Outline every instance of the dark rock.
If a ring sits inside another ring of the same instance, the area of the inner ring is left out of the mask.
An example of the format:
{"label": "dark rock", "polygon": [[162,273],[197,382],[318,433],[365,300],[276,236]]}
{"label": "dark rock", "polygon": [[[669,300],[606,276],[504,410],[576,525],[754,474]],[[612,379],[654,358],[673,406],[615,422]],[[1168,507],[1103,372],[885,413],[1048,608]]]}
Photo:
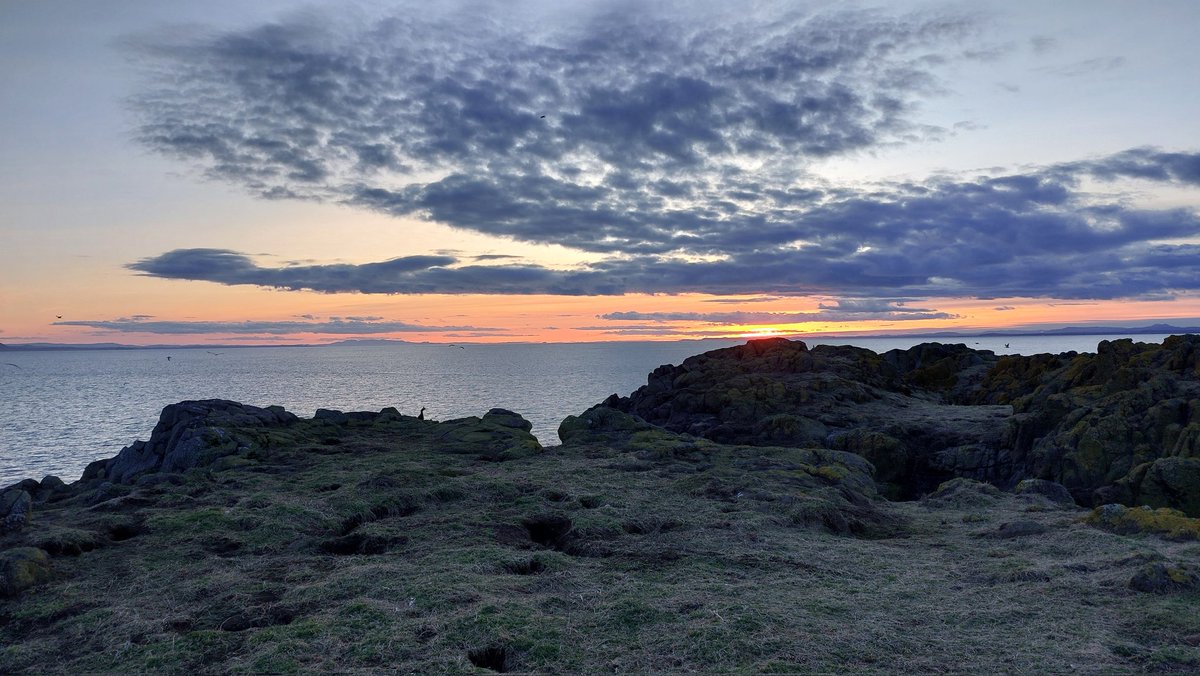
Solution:
{"label": "dark rock", "polygon": [[508,427],[526,432],[532,431],[532,423],[531,423],[518,414],[508,410],[500,408],[491,408],[483,417],[483,421],[504,427]]}
{"label": "dark rock", "polygon": [[1132,577],[1129,582],[1129,588],[1140,592],[1160,594],[1169,594],[1192,590],[1200,586],[1200,572],[1194,565],[1184,564],[1152,563],[1141,567]]}
{"label": "dark rock", "polygon": [[43,550],[32,547],[16,547],[0,552],[0,595],[13,596],[24,590],[50,578],[51,570],[48,556]]}
{"label": "dark rock", "polygon": [[139,475],[149,472],[179,472],[208,463],[247,448],[250,441],[239,436],[234,430],[283,426],[295,422],[298,418],[279,407],[260,408],[224,400],[183,401],[164,408],[149,440],[136,442],[102,465],[93,462],[85,472],[84,479],[106,479],[114,483],[130,483]]}
{"label": "dark rock", "polygon": [[53,475],[46,475],[40,483],[40,488],[45,491],[55,491],[65,489],[68,485],[60,478]]}
{"label": "dark rock", "polygon": [[313,419],[331,423],[332,424],[343,425],[349,422],[350,418],[347,414],[337,410],[318,408],[314,414]]}
{"label": "dark rock", "polygon": [[20,488],[12,487],[0,493],[0,534],[21,531],[29,523],[32,513],[33,501],[32,497],[27,491]]}
{"label": "dark rock", "polygon": [[1056,504],[1064,506],[1075,507],[1076,503],[1070,493],[1064,486],[1055,482],[1039,479],[1025,479],[1018,483],[1014,489],[1014,493],[1021,495],[1035,495],[1043,497]]}

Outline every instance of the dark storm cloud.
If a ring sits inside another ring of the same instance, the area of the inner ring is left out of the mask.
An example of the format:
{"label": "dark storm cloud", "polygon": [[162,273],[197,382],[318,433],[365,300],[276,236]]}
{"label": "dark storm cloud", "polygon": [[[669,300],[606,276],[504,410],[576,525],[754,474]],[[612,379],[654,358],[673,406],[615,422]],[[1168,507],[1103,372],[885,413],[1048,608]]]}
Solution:
{"label": "dark storm cloud", "polygon": [[398,322],[359,318],[333,319],[324,322],[312,321],[256,321],[252,320],[236,322],[204,321],[155,321],[130,317],[110,320],[91,320],[59,321],[52,324],[63,326],[81,326],[119,332],[184,335],[205,333],[279,335],[303,333],[354,335],[379,334],[401,332],[493,331],[498,330],[485,327],[455,326],[427,326]]}
{"label": "dark storm cloud", "polygon": [[[938,68],[955,60],[996,58],[997,49],[978,40],[983,24],[965,16],[891,15],[869,12],[744,14],[716,20],[626,6],[619,12],[595,12],[549,30],[472,9],[352,20],[313,13],[238,32],[143,38],[130,44],[150,76],[133,103],[140,141],[157,152],[185,159],[209,175],[268,197],[341,203],[396,216],[417,217],[467,230],[609,255],[598,263],[566,271],[497,258],[442,256],[412,256],[376,263],[261,267],[245,255],[222,249],[183,249],[138,261],[129,267],[149,276],[331,292],[610,295],[635,292],[790,295],[1110,298],[1159,295],[1200,288],[1193,240],[1200,236],[1200,219],[1193,210],[1149,210],[1079,189],[1083,178],[1200,184],[1200,155],[1147,148],[1010,175],[945,177],[869,188],[822,184],[805,173],[813,160],[948,134],[919,124],[915,110],[939,91]],[[1121,65],[1110,61],[1071,67],[1102,69]]]}

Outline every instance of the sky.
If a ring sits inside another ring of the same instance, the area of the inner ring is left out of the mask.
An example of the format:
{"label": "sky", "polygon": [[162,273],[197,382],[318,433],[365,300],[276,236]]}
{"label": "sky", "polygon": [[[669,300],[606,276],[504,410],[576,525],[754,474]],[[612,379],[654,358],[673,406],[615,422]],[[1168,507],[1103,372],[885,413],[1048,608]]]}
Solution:
{"label": "sky", "polygon": [[638,340],[809,334],[906,333],[1088,324],[1200,324],[1200,40],[1200,4],[1192,0],[1005,2],[547,2],[367,3],[88,1],[0,2],[0,343],[281,344],[373,339],[450,342]]}

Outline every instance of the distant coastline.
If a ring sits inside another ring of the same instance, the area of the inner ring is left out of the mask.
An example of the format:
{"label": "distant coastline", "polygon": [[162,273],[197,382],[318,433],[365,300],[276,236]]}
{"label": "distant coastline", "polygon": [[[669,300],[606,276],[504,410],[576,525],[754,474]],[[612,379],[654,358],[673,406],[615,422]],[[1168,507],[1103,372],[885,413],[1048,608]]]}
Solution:
{"label": "distant coastline", "polygon": [[[1171,334],[1175,335],[1200,334],[1200,326],[1176,326],[1169,323],[1135,327],[1106,325],[1086,326],[1073,326],[1040,330],[1029,329],[993,330],[976,332],[954,331],[940,331],[925,333],[910,333],[784,334],[762,337],[784,337],[795,340],[818,339],[825,341],[838,338],[877,338],[882,339],[901,338],[960,339],[976,337],[991,338],[1040,336],[1076,336],[1121,334],[1138,335]],[[387,339],[352,339],[326,343],[280,344],[195,344],[180,345],[168,344],[136,345],[116,343],[89,343],[85,344],[37,343],[0,344],[0,351],[123,350],[160,349],[209,349],[256,348],[300,348],[346,346],[413,345],[444,345],[449,343]],[[698,343],[727,340],[732,338],[701,338],[697,339],[681,339],[668,342],[694,342]],[[455,341],[461,344],[470,344],[470,341]],[[585,342],[612,342],[608,341],[580,341]]]}

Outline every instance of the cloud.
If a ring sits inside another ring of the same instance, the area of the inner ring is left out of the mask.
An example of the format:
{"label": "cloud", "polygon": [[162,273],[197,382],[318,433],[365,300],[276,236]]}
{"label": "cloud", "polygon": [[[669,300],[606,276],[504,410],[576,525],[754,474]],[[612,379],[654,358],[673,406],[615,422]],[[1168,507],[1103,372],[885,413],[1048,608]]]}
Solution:
{"label": "cloud", "polygon": [[1056,66],[1047,66],[1039,68],[1040,71],[1059,76],[1073,78],[1116,70],[1124,66],[1126,59],[1120,55],[1111,57],[1098,57]]}
{"label": "cloud", "polygon": [[750,312],[742,311],[705,313],[691,312],[644,312],[628,311],[603,314],[597,318],[614,321],[693,322],[728,325],[779,325],[809,322],[841,322],[889,320],[899,321],[939,319],[952,319],[958,315],[924,308],[906,308],[903,301],[872,299],[868,300],[840,300],[832,305],[820,304],[817,312]]}
{"label": "cloud", "polygon": [[379,334],[409,332],[488,331],[499,331],[485,327],[457,326],[426,326],[401,322],[376,321],[379,318],[358,318],[332,319],[328,321],[249,321],[232,322],[210,321],[152,321],[135,317],[108,320],[82,320],[53,322],[58,326],[80,326],[126,333],[143,333],[179,335],[216,333],[245,335],[258,334],[275,336],[302,333],[353,335]]}
{"label": "cloud", "polygon": [[[346,17],[312,12],[240,31],[142,36],[129,44],[148,76],[131,103],[141,144],[266,198],[316,200],[396,215],[398,229],[415,217],[470,231],[605,255],[604,260],[565,271],[498,257],[407,256],[380,262],[264,266],[230,249],[179,249],[139,260],[128,267],[147,276],[329,292],[602,295],[685,292],[768,296],[1121,298],[1153,296],[1200,289],[1196,260],[1200,218],[1193,209],[1137,209],[1122,196],[1080,188],[1086,178],[1200,184],[1200,154],[1143,147],[1096,159],[982,176],[950,176],[870,187],[831,184],[808,174],[815,160],[939,138],[951,131],[922,125],[916,116],[922,102],[940,94],[939,69],[958,60],[995,58],[1004,51],[980,42],[983,20],[954,14],[892,15],[874,11],[795,13],[785,8],[699,18],[685,5],[629,5],[559,13],[555,22],[500,16],[494,7]],[[1120,58],[1071,65],[1075,72],[1119,68]],[[1034,50],[1051,46],[1035,37]]]}

